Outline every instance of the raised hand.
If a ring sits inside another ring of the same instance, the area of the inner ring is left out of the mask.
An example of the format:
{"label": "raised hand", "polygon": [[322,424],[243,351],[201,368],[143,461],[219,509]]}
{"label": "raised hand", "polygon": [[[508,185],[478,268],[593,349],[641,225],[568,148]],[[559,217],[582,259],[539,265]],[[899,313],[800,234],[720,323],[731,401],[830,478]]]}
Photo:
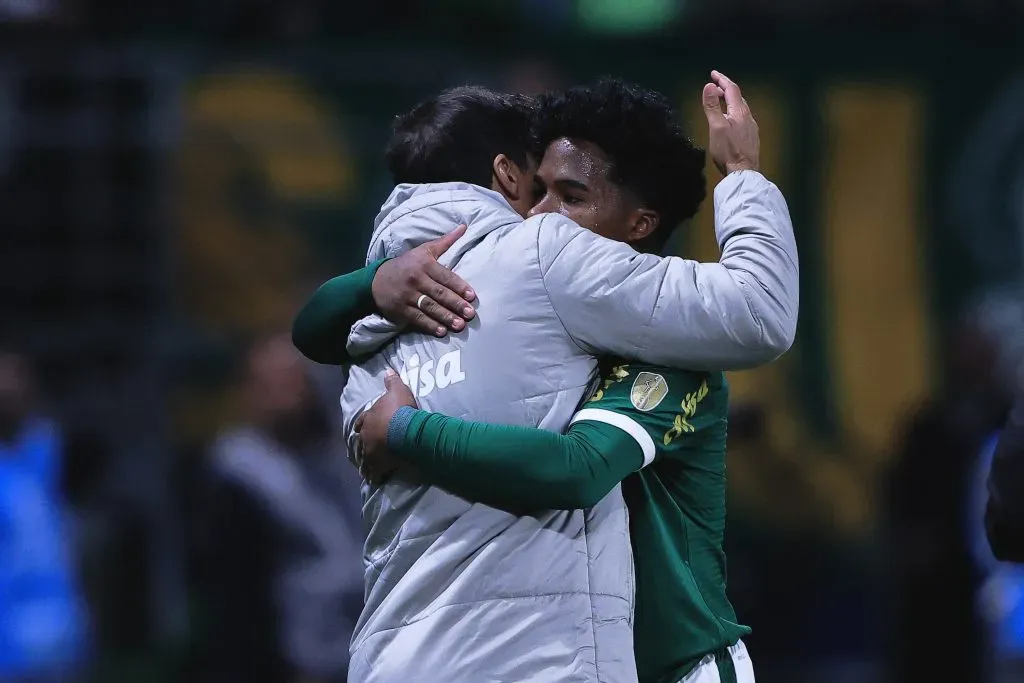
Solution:
{"label": "raised hand", "polygon": [[[724,175],[741,170],[759,170],[759,133],[757,124],[737,84],[720,72],[711,71],[712,81],[703,87],[703,107],[709,123],[709,151],[717,168]],[[725,104],[724,111],[721,102],[724,98]]]}

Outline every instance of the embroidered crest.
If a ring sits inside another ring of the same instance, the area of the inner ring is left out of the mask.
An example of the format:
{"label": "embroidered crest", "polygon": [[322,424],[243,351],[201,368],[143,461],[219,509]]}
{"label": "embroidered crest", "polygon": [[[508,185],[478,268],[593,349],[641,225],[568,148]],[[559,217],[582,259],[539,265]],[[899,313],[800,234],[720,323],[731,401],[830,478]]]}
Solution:
{"label": "embroidered crest", "polygon": [[658,374],[647,372],[639,372],[636,377],[632,386],[630,398],[632,404],[638,411],[647,412],[657,407],[664,399],[668,392],[668,386],[664,377]]}

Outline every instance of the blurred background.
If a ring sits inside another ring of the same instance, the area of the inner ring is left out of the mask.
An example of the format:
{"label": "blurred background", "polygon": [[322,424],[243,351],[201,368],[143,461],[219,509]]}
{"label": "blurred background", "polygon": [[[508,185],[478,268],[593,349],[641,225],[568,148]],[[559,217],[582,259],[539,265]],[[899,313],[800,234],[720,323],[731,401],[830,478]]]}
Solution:
{"label": "blurred background", "polygon": [[[735,375],[730,460],[730,586],[760,681],[1024,681],[1024,577],[990,558],[981,526],[986,460],[1024,353],[1024,57],[1017,45],[1024,22],[1020,0],[785,0],[449,0],[354,3],[323,0],[147,0],[0,0],[0,681],[172,681],[325,683],[344,680],[346,648],[362,596],[358,483],[335,436],[341,371],[301,363],[286,336],[293,314],[321,280],[362,265],[373,216],[391,189],[381,158],[392,115],[447,86],[471,82],[530,93],[612,73],[669,93],[699,140],[707,138],[698,98],[708,70],[718,68],[740,82],[761,126],[764,169],[789,199],[803,259],[801,328],[795,349],[773,366]],[[716,260],[710,201],[672,247],[679,255]]]}

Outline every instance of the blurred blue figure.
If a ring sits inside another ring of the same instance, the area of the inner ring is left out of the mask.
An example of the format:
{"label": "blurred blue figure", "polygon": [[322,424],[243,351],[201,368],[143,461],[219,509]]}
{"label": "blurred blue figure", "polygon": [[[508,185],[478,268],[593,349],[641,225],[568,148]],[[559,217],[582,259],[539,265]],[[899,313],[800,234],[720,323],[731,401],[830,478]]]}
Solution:
{"label": "blurred blue figure", "polygon": [[980,592],[980,607],[987,620],[991,635],[993,653],[995,657],[994,670],[996,683],[1021,680],[1024,675],[1024,565],[999,562],[993,554],[984,532],[983,516],[988,492],[985,485],[992,463],[992,459],[999,436],[998,432],[988,440],[979,459],[979,475],[975,485],[978,493],[979,503],[973,506],[971,522],[971,535],[975,548],[976,558],[988,576]]}
{"label": "blurred blue figure", "polygon": [[86,656],[86,620],[84,607],[76,585],[60,493],[61,441],[57,425],[38,416],[32,408],[33,378],[27,361],[19,355],[0,351],[0,681],[48,683],[72,679]]}

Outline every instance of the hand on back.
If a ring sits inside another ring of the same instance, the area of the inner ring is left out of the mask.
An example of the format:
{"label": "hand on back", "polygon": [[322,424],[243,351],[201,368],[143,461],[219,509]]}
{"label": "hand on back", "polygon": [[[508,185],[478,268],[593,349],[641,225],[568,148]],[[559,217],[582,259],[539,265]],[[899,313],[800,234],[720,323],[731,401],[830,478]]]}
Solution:
{"label": "hand on back", "polygon": [[401,464],[388,450],[387,437],[391,419],[399,408],[405,406],[418,407],[413,394],[396,373],[389,369],[385,378],[386,391],[373,405],[357,418],[353,428],[359,437],[353,458],[361,474],[366,480],[379,485]]}
{"label": "hand on back", "polygon": [[425,333],[443,338],[448,331],[457,332],[463,330],[467,322],[476,315],[470,302],[475,301],[475,293],[460,277],[438,262],[438,258],[466,232],[466,225],[460,225],[452,232],[438,239],[428,242],[382,264],[378,269],[372,284],[372,295],[377,309],[388,319],[397,323],[408,324]]}

